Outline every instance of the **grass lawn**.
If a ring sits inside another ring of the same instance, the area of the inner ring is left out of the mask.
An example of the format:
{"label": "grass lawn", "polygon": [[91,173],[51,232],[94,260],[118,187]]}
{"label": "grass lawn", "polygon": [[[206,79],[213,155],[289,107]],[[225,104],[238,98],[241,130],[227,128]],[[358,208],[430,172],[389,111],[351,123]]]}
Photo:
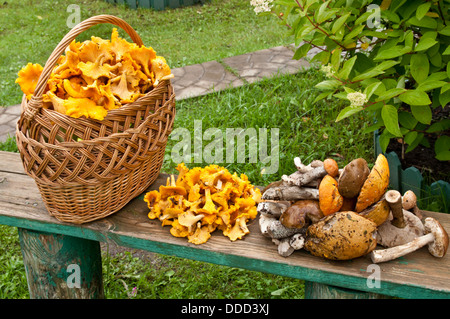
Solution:
{"label": "grass lawn", "polygon": [[[109,13],[123,18],[136,28],[146,45],[151,45],[160,54],[168,58],[169,64],[174,67],[214,60],[293,42],[282,38],[280,28],[273,19],[256,17],[247,0],[213,0],[210,4],[160,12],[145,10],[134,11],[121,6],[116,7],[102,1],[43,1],[33,7],[30,1],[19,0],[0,6],[0,70],[4,75],[0,81],[0,105],[19,104],[21,95],[14,83],[17,71],[29,61],[43,64],[53,48],[68,30],[64,29],[67,5],[75,2],[80,5],[82,18],[103,13]],[[312,103],[319,92],[313,86],[324,79],[322,73],[313,68],[304,73],[267,79],[260,82],[199,97],[178,101],[174,128],[186,128],[193,132],[195,120],[201,120],[203,134],[208,128],[217,128],[225,134],[226,128],[279,128],[279,168],[274,174],[261,174],[264,164],[260,162],[250,163],[247,151],[244,163],[218,163],[233,171],[246,174],[254,184],[264,185],[294,171],[293,158],[299,155],[306,164],[315,159],[335,158],[341,166],[356,157],[364,157],[369,163],[373,162],[372,135],[360,133],[368,124],[363,118],[353,117],[337,123],[333,121],[344,105],[339,101]],[[159,255],[149,259],[138,259],[128,252],[111,256],[104,252],[103,265],[106,297],[111,298],[128,298],[133,287],[137,287],[137,298],[303,298],[303,281]],[[29,298],[16,228],[0,226],[0,298]],[[170,137],[162,170],[173,174],[175,165],[170,154],[178,141]],[[92,35],[110,37],[110,26],[92,29]],[[14,141],[10,140],[0,145],[1,150],[15,151]],[[187,164],[191,167],[208,165],[207,160]],[[23,17],[17,18],[19,12],[27,12]],[[203,147],[211,141],[203,140]],[[82,36],[88,39],[89,33]]]}

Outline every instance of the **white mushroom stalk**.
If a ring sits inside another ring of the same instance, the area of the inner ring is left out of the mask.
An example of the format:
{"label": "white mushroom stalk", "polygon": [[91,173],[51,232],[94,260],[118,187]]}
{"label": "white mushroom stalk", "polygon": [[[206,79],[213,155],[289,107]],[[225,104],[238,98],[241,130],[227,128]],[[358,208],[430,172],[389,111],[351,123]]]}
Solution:
{"label": "white mushroom stalk", "polygon": [[436,257],[443,257],[447,252],[449,240],[448,235],[440,223],[432,217],[426,217],[424,224],[427,234],[416,238],[412,241],[406,244],[382,250],[375,250],[371,252],[371,260],[375,263],[379,263],[393,260],[413,252],[427,245],[430,253],[431,254]]}

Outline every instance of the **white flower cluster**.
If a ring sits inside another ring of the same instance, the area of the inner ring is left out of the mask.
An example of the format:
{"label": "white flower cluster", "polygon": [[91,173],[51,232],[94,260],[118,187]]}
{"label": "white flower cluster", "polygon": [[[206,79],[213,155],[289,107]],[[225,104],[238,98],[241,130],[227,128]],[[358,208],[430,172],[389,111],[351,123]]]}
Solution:
{"label": "white flower cluster", "polygon": [[333,70],[331,65],[322,65],[321,67],[321,71],[324,72],[327,77],[330,78],[334,75],[335,71]]}
{"label": "white flower cluster", "polygon": [[272,4],[273,0],[251,0],[250,3],[251,5],[255,7],[254,10],[256,14],[263,12],[267,12],[271,11],[271,6],[272,8],[271,2]]}
{"label": "white flower cluster", "polygon": [[358,107],[362,106],[368,101],[367,98],[366,94],[359,92],[353,92],[347,94],[347,98],[350,102],[352,107]]}

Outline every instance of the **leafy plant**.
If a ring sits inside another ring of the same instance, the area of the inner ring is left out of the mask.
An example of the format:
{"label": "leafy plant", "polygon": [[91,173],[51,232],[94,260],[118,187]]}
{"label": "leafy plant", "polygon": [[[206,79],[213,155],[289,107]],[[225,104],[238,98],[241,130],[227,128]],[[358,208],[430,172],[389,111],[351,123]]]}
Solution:
{"label": "leafy plant", "polygon": [[366,115],[374,118],[374,123],[365,132],[381,131],[380,140],[381,146],[384,152],[393,137],[407,144],[406,153],[421,144],[431,148],[429,137],[435,135],[434,149],[438,160],[450,160],[450,146],[448,132],[450,128],[450,119],[432,120],[433,110],[447,105],[450,101],[450,68],[448,63],[450,59],[450,0],[385,0],[381,1],[359,0],[330,0],[326,1],[304,0],[277,0],[275,1],[263,1],[264,5],[254,9],[262,15],[272,14],[278,17],[281,23],[289,27],[288,35],[294,37],[297,49],[293,58],[303,58],[312,49],[319,50],[312,60],[320,62],[328,78],[315,86],[323,91],[317,96],[316,101],[334,96],[349,101],[350,105],[341,110],[336,119],[338,121],[364,111]]}

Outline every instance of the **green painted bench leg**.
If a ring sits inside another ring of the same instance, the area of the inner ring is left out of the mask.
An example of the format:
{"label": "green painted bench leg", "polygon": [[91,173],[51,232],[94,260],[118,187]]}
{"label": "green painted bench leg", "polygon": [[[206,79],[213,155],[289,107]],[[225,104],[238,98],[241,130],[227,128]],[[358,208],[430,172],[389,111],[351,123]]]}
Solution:
{"label": "green painted bench leg", "polygon": [[305,299],[384,299],[389,297],[382,295],[374,293],[353,290],[339,287],[322,284],[308,281],[305,281]]}
{"label": "green painted bench leg", "polygon": [[21,228],[18,228],[20,242],[26,273],[30,298],[35,299],[47,299],[64,298],[76,299],[81,298],[85,299],[104,298],[102,275],[102,267],[100,246],[99,242],[70,236],[40,232]]}

